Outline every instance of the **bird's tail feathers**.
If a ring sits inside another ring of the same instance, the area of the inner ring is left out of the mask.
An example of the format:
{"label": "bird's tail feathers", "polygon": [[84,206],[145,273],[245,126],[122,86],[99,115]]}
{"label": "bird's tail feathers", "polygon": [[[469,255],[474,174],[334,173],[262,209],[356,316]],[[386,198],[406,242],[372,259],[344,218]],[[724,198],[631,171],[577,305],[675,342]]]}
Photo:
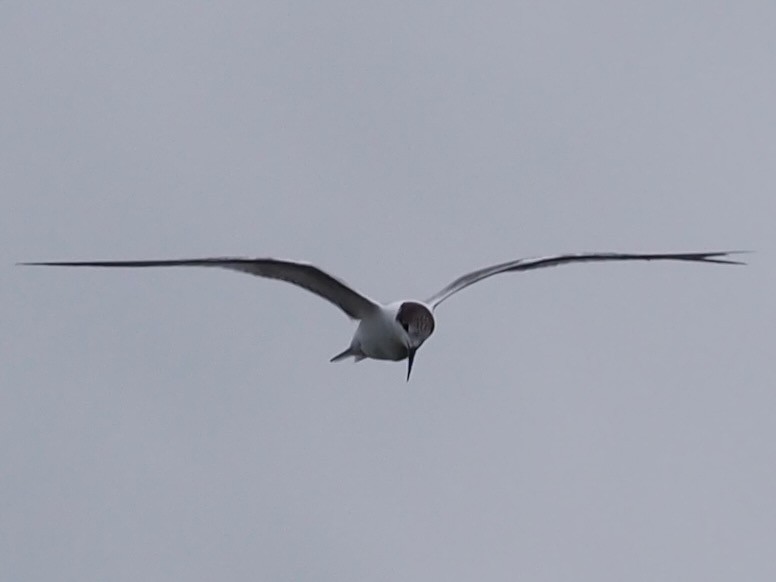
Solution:
{"label": "bird's tail feathers", "polygon": [[346,349],[340,353],[331,358],[329,362],[338,362],[347,358],[351,356],[354,358],[354,362],[359,362],[367,357],[359,351],[361,350],[356,350],[351,346]]}

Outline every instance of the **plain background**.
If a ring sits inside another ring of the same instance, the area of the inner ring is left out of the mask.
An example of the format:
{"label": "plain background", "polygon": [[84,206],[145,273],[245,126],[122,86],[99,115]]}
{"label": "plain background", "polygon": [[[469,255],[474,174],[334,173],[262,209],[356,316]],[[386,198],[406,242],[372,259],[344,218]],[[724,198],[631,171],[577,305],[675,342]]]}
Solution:
{"label": "plain background", "polygon": [[[0,6],[0,264],[0,578],[5,581],[265,580],[269,581],[574,580],[775,580],[776,572],[776,415],[775,314],[776,5],[771,1],[543,2],[73,2],[3,2]],[[240,255],[304,259],[320,265],[377,299],[423,298],[465,271],[513,258],[573,251],[692,251],[754,248],[747,267],[658,263],[582,265],[497,277],[461,293],[439,308],[437,331],[419,352],[411,383],[404,383],[405,363],[329,364],[327,359],[347,346],[354,326],[338,310],[304,291],[239,274],[193,269],[128,271],[30,269],[13,266],[24,260],[123,259]]]}

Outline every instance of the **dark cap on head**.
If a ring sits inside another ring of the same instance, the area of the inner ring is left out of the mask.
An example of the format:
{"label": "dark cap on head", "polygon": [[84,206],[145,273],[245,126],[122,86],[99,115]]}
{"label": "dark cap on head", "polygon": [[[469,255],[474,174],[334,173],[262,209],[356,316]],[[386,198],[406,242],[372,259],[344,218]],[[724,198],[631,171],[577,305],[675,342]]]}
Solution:
{"label": "dark cap on head", "polygon": [[407,370],[407,382],[409,380],[415,356],[417,350],[424,341],[433,333],[435,325],[434,319],[430,310],[425,306],[419,303],[413,302],[403,302],[396,315],[396,320],[403,328],[407,333],[410,339],[410,344],[407,348],[408,369]]}
{"label": "dark cap on head", "polygon": [[405,330],[409,330],[411,327],[418,332],[424,339],[428,337],[433,333],[435,326],[433,315],[428,308],[418,302],[403,302],[396,315],[396,319]]}

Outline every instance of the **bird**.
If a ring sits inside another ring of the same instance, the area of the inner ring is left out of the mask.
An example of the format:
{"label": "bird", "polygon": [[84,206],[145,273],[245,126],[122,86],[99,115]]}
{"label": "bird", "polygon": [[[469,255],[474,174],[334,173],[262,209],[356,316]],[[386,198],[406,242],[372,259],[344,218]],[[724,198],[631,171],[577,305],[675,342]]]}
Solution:
{"label": "bird", "polygon": [[350,357],[356,362],[366,359],[397,361],[407,360],[407,383],[410,378],[416,353],[434,332],[436,324],[434,313],[438,306],[453,295],[473,284],[498,274],[524,271],[582,262],[638,261],[679,261],[705,263],[745,265],[741,262],[730,257],[747,251],[714,251],[716,252],[650,253],[595,252],[585,253],[561,254],[542,257],[521,258],[481,268],[462,275],[423,300],[401,300],[386,304],[380,303],[357,291],[342,280],[307,262],[269,258],[218,257],[183,259],[95,261],[52,261],[16,263],[22,266],[88,267],[103,268],[194,267],[217,267],[290,283],[305,289],[331,302],[358,324],[348,347],[331,358],[330,362],[338,362]]}

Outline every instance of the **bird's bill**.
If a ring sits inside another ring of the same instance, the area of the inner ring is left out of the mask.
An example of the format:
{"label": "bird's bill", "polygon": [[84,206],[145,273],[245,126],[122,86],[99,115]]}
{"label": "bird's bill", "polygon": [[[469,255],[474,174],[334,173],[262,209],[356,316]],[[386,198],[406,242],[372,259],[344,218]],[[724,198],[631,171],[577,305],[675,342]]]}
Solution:
{"label": "bird's bill", "polygon": [[412,368],[417,348],[410,348],[408,351],[408,364],[407,377],[407,381],[409,381]]}

